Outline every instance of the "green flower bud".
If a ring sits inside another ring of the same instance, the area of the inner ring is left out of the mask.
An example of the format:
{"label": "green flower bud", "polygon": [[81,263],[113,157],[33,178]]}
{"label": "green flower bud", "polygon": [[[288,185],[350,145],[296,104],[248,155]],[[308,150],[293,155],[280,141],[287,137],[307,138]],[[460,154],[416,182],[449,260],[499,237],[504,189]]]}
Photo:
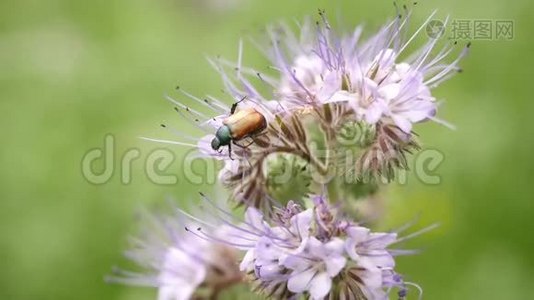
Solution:
{"label": "green flower bud", "polygon": [[309,188],[312,178],[308,163],[299,156],[285,153],[277,153],[269,156],[265,162],[266,166],[264,167],[267,189],[269,196],[285,205],[289,200],[300,201],[309,193]]}
{"label": "green flower bud", "polygon": [[374,125],[365,124],[364,122],[348,121],[343,124],[337,133],[336,137],[339,144],[344,147],[356,147],[361,148],[366,147],[371,144],[374,140],[376,135],[376,129]]}

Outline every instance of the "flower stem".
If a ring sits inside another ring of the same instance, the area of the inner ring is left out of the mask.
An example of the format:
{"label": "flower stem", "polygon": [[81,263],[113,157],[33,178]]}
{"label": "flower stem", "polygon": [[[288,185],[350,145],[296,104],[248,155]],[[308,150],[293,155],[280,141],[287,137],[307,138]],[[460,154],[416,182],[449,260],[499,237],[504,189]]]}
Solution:
{"label": "flower stem", "polygon": [[327,185],[327,190],[329,202],[333,204],[337,203],[340,199],[339,198],[339,187],[338,183],[336,179],[338,178],[334,177],[329,181],[329,182]]}

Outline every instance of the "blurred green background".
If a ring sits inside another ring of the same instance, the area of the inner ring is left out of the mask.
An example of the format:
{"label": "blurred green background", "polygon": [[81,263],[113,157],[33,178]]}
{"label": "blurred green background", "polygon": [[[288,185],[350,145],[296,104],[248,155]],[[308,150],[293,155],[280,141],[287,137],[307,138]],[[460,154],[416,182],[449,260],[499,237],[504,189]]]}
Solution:
{"label": "blurred green background", "polygon": [[[140,207],[162,202],[170,196],[186,203],[198,198],[196,191],[213,189],[189,184],[180,170],[180,159],[188,150],[181,148],[170,148],[178,157],[169,170],[180,178],[178,184],[167,186],[153,184],[144,173],[143,166],[149,153],[162,146],[139,140],[138,136],[165,137],[158,125],[163,121],[180,122],[162,96],[179,84],[195,94],[220,94],[221,82],[204,58],[205,54],[235,58],[239,37],[259,31],[265,24],[282,19],[289,20],[315,14],[318,8],[325,8],[332,19],[342,18],[346,24],[365,23],[371,32],[395,13],[391,1],[361,0],[330,1],[288,0],[114,0],[77,1],[67,0],[2,0],[0,4],[0,124],[1,131],[0,172],[0,299],[154,299],[154,290],[105,284],[103,279],[113,265],[122,264],[121,252],[126,246],[126,235],[132,232],[135,213]],[[510,41],[475,41],[470,56],[461,64],[466,71],[434,91],[436,95],[447,100],[440,114],[459,128],[454,132],[433,123],[417,128],[426,147],[438,149],[446,156],[438,171],[443,181],[438,185],[423,185],[410,176],[408,185],[388,189],[388,224],[399,225],[421,213],[421,226],[440,221],[440,228],[411,242],[409,246],[424,249],[421,255],[399,259],[399,271],[425,289],[425,299],[526,299],[530,297],[534,273],[533,147],[534,143],[533,120],[534,102],[530,100],[534,49],[534,3],[529,0],[503,1],[420,1],[415,11],[414,23],[423,21],[433,9],[439,9],[439,19],[448,14],[454,19],[510,19],[515,21],[515,38]],[[94,186],[84,179],[80,170],[83,154],[96,147],[102,148],[106,133],[115,136],[115,171],[108,183]],[[119,163],[123,153],[132,148],[140,149],[141,156],[134,164],[131,184],[121,184]],[[248,63],[266,66],[266,62],[249,43],[245,45],[245,56]]]}

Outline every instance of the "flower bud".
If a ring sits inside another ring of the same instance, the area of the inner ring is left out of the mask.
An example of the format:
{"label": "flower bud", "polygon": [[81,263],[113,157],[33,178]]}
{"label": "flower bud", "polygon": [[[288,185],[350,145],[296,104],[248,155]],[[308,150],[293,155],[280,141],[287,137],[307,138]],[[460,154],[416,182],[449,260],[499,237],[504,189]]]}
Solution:
{"label": "flower bud", "polygon": [[285,205],[290,200],[302,200],[302,198],[308,194],[311,181],[311,173],[307,162],[299,156],[283,153],[276,153],[268,157],[265,163],[264,172],[265,172],[267,191],[270,197]]}

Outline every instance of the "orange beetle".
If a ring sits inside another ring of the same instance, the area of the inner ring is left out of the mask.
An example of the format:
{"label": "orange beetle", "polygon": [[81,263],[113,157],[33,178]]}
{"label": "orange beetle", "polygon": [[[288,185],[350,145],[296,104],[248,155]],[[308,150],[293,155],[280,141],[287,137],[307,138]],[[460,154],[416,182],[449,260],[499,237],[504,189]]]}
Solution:
{"label": "orange beetle", "polygon": [[263,115],[253,108],[246,108],[235,112],[239,102],[243,101],[245,97],[238,102],[234,103],[231,108],[231,115],[227,118],[223,120],[223,124],[217,131],[211,142],[211,146],[213,150],[218,150],[222,146],[228,146],[230,156],[231,158],[231,144],[233,143],[238,146],[243,147],[235,142],[245,138],[253,136],[261,132],[266,129],[267,125],[266,119]]}

